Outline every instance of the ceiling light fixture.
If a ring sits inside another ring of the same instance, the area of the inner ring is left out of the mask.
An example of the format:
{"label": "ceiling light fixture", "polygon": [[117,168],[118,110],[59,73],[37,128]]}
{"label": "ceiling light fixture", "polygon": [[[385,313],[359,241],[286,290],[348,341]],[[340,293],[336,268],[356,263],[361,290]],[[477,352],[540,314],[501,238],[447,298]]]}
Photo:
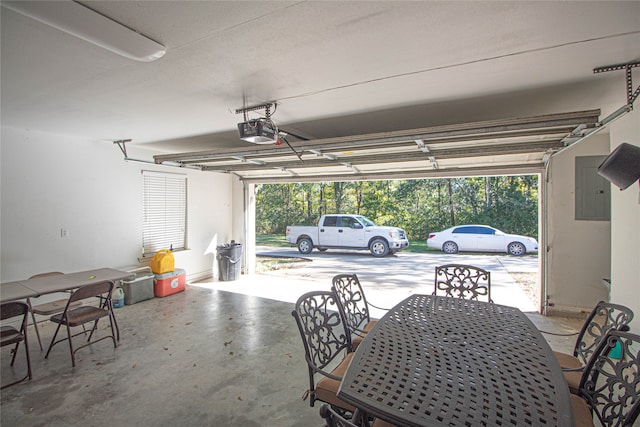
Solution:
{"label": "ceiling light fixture", "polygon": [[166,52],[166,48],[153,40],[75,1],[66,0],[64,1],[1,1],[2,6],[46,24],[91,43],[130,59],[143,62],[150,62],[161,58]]}

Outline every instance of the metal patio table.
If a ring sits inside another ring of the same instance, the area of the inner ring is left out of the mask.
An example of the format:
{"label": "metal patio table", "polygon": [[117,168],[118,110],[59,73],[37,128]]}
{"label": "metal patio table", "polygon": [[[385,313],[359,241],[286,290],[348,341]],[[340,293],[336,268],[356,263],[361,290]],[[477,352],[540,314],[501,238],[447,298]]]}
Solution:
{"label": "metal patio table", "polygon": [[400,426],[423,427],[449,425],[464,426],[531,425],[570,426],[574,424],[570,401],[570,394],[559,365],[545,339],[533,324],[519,309],[490,303],[430,295],[412,295],[387,312],[360,344],[341,383],[337,397],[372,415]]}

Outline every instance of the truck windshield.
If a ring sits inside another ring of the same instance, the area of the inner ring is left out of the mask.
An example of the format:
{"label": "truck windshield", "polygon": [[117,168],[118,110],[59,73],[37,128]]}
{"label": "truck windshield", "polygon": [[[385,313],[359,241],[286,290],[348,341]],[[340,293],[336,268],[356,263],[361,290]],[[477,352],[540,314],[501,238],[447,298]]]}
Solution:
{"label": "truck windshield", "polygon": [[363,216],[356,216],[356,217],[365,227],[369,227],[377,225],[374,222]]}

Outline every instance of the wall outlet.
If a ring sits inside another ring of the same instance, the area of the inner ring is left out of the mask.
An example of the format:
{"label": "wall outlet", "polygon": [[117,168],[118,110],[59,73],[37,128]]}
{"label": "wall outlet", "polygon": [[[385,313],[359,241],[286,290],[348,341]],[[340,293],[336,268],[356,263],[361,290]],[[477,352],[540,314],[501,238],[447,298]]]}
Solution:
{"label": "wall outlet", "polygon": [[69,229],[67,228],[61,228],[60,233],[62,238],[68,238],[69,236]]}

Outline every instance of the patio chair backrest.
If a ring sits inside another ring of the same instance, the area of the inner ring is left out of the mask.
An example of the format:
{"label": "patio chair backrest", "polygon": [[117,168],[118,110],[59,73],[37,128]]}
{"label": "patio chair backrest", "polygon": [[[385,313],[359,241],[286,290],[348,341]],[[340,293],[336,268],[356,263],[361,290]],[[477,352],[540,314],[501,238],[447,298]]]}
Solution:
{"label": "patio chair backrest", "polygon": [[576,339],[574,350],[574,356],[579,359],[582,364],[586,364],[602,339],[603,339],[610,330],[628,330],[628,326],[634,316],[633,311],[627,307],[617,304],[600,301],[594,308],[585,321]]}
{"label": "patio chair backrest", "polygon": [[292,313],[296,321],[304,344],[307,362],[311,366],[321,370],[345,350],[351,351],[351,341],[334,295],[331,291],[314,291],[302,295],[298,300]]}
{"label": "patio chair backrest", "polygon": [[435,283],[433,295],[437,295],[443,293],[447,296],[464,299],[477,300],[485,297],[489,302],[493,302],[490,292],[491,282],[490,272],[486,270],[470,265],[454,264],[446,264],[448,265],[437,266],[435,270]]}
{"label": "patio chair backrest", "polygon": [[634,426],[640,412],[640,335],[614,330],[610,330],[594,351],[593,356],[587,364],[578,389],[578,396],[584,399],[590,408],[594,417],[598,419],[603,426]]}
{"label": "patio chair backrest", "polygon": [[343,315],[349,329],[353,333],[363,328],[370,320],[370,315],[368,305],[362,287],[356,274],[340,274],[333,277],[332,282],[332,290],[335,294],[340,307],[343,311]]}
{"label": "patio chair backrest", "polygon": [[32,378],[32,374],[29,351],[27,333],[27,326],[29,307],[26,303],[19,301],[11,301],[0,304],[0,321],[12,319],[21,316],[19,329],[11,325],[6,325],[0,326],[0,346],[14,345],[10,365],[13,367],[18,351],[20,343],[24,343],[24,350],[27,367],[25,375],[20,378],[2,385],[0,388],[3,389],[20,382]]}
{"label": "patio chair backrest", "polygon": [[114,283],[110,281],[105,281],[103,282],[95,283],[81,287],[75,290],[69,299],[69,305],[73,302],[93,297],[103,297],[108,300],[111,298],[111,294],[114,287]]}

